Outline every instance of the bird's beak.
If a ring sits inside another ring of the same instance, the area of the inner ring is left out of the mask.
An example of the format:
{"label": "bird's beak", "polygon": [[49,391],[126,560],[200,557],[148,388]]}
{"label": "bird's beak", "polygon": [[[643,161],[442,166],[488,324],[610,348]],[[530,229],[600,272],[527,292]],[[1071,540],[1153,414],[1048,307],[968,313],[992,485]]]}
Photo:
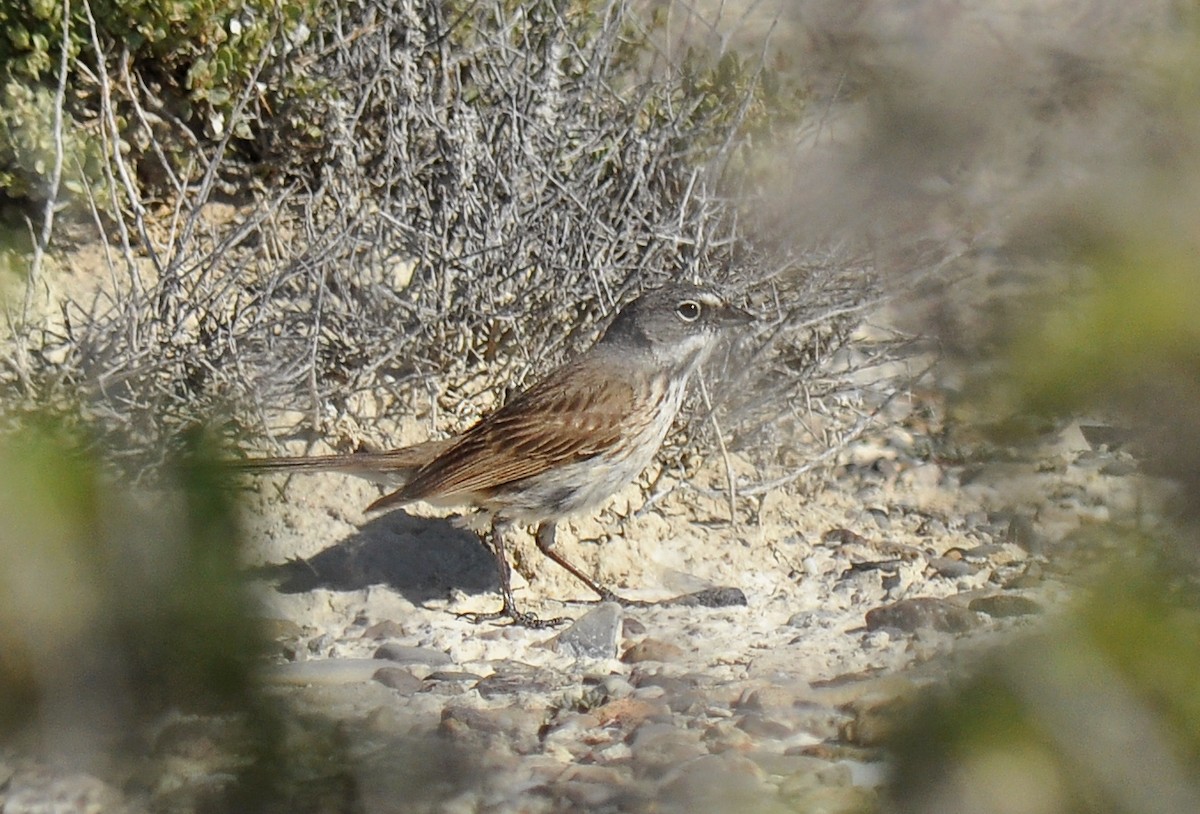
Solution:
{"label": "bird's beak", "polygon": [[719,320],[723,327],[730,327],[747,324],[758,321],[757,317],[750,312],[728,305],[724,305],[719,312]]}

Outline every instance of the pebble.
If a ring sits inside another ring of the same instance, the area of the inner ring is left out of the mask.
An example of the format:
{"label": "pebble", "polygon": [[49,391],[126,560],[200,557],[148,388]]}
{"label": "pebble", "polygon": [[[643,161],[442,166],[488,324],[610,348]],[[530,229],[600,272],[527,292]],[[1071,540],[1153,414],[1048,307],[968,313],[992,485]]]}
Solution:
{"label": "pebble", "polygon": [[590,752],[596,744],[612,740],[606,734],[595,736],[591,733],[602,733],[602,720],[595,712],[587,713],[576,712],[561,714],[546,728],[541,737],[542,749],[548,754],[564,753],[572,760],[578,759]]}
{"label": "pebble", "polygon": [[916,534],[925,537],[940,537],[949,533],[947,526],[941,519],[934,517],[927,517],[921,523],[916,530]]}
{"label": "pebble", "polygon": [[540,708],[515,705],[498,708],[478,708],[465,705],[447,707],[443,712],[439,730],[442,734],[462,740],[485,740],[491,746],[498,742],[521,754],[533,751],[540,741],[539,733],[547,718],[546,711]]}
{"label": "pebble", "polygon": [[1036,530],[1032,518],[1023,514],[1017,514],[1012,517],[1005,535],[1006,540],[1033,554],[1041,553],[1044,547],[1044,542]]}
{"label": "pebble", "polygon": [[857,699],[849,707],[849,711],[853,713],[853,718],[844,724],[839,734],[845,742],[856,746],[873,747],[883,745],[903,721],[909,707],[909,699],[888,695],[867,696]]}
{"label": "pebble", "polygon": [[684,654],[684,650],[680,647],[671,643],[652,638],[647,638],[628,647],[621,655],[621,661],[630,664],[646,662],[669,662],[679,660]]}
{"label": "pebble", "polygon": [[660,776],[670,769],[692,759],[707,754],[707,748],[701,740],[701,733],[696,730],[681,729],[668,722],[647,721],[638,727],[627,740],[634,769],[641,776]]}
{"label": "pebble", "polygon": [[928,559],[928,566],[939,576],[949,579],[955,579],[970,576],[978,572],[979,568],[975,565],[957,557],[948,556],[944,557],[936,557]]}
{"label": "pebble", "polygon": [[622,730],[631,730],[646,721],[666,722],[671,720],[671,711],[667,704],[661,700],[648,700],[630,697],[613,700],[590,711],[601,726],[615,726]]}
{"label": "pebble", "polygon": [[647,631],[645,624],[631,616],[624,616],[622,622],[621,635],[626,638],[631,638],[645,635]]}
{"label": "pebble", "polygon": [[744,689],[733,705],[735,709],[746,711],[762,712],[766,711],[775,712],[791,708],[796,699],[796,695],[790,688],[781,686],[764,686]]}
{"label": "pebble", "polygon": [[617,653],[618,636],[621,629],[623,613],[621,606],[614,602],[605,602],[590,610],[563,631],[548,641],[548,645],[567,656],[576,659],[613,659]]}
{"label": "pebble", "polygon": [[776,718],[756,712],[749,712],[739,717],[736,726],[751,737],[780,740],[785,739],[793,734],[793,729]]}
{"label": "pebble", "polygon": [[970,610],[947,600],[927,597],[900,600],[892,604],[875,608],[867,612],[865,617],[867,629],[893,628],[910,633],[924,627],[945,632],[965,632],[978,624],[978,615]]}
{"label": "pebble", "polygon": [[995,595],[975,598],[968,605],[969,610],[979,612],[995,618],[1004,618],[1038,614],[1044,611],[1043,607],[1034,600],[1019,595],[1007,594],[997,594]]}
{"label": "pebble", "polygon": [[362,634],[362,638],[375,639],[386,639],[401,638],[406,635],[404,626],[399,623],[389,619],[375,623],[365,628]]}
{"label": "pebble", "polygon": [[397,667],[384,667],[376,670],[373,676],[374,680],[404,695],[410,695],[421,690],[424,686],[424,682],[410,671]]}

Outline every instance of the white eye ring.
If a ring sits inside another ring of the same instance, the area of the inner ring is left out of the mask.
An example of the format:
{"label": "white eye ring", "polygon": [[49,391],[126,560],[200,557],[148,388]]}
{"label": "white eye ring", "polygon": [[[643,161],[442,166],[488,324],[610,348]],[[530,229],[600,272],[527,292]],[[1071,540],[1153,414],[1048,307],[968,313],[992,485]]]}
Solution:
{"label": "white eye ring", "polygon": [[677,304],[676,313],[679,318],[686,322],[694,322],[699,318],[702,309],[699,303],[693,300],[685,300]]}

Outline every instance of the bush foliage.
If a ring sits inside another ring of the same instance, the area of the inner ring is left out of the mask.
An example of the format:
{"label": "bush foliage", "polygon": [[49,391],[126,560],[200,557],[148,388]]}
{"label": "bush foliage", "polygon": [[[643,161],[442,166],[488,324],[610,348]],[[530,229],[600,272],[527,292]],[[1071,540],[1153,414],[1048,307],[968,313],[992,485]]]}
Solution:
{"label": "bush foliage", "polygon": [[[315,8],[314,0],[98,0],[94,3],[45,0],[20,0],[0,6],[0,91],[4,95],[0,116],[0,191],[14,199],[43,200],[56,149],[55,139],[61,137],[67,192],[83,197],[83,185],[104,182],[103,158],[112,147],[102,134],[108,112],[116,129],[117,149],[133,153],[136,163],[158,161],[164,168],[138,167],[146,178],[170,176],[188,164],[187,152],[205,139],[221,137],[231,126],[239,139],[254,141],[257,129],[269,125],[278,100],[306,88],[288,59],[268,60],[285,54],[307,36],[307,23]],[[156,153],[130,125],[135,119],[171,134],[157,142],[162,149]],[[240,88],[264,80],[263,90],[248,98],[249,115],[236,115]],[[61,87],[64,119],[59,137],[54,120],[55,89]]]}

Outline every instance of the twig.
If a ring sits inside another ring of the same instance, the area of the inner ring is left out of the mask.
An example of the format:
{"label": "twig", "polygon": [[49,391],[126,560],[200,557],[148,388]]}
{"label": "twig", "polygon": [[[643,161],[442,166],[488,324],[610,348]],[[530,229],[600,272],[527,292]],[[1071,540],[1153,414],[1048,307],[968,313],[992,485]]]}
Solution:
{"label": "twig", "polygon": [[733,469],[723,434],[712,404],[703,376],[697,375],[700,393],[706,408],[721,454],[725,469],[727,485],[727,497],[730,513],[730,523],[733,528],[737,528],[738,524],[737,507],[737,489],[736,474]]}

